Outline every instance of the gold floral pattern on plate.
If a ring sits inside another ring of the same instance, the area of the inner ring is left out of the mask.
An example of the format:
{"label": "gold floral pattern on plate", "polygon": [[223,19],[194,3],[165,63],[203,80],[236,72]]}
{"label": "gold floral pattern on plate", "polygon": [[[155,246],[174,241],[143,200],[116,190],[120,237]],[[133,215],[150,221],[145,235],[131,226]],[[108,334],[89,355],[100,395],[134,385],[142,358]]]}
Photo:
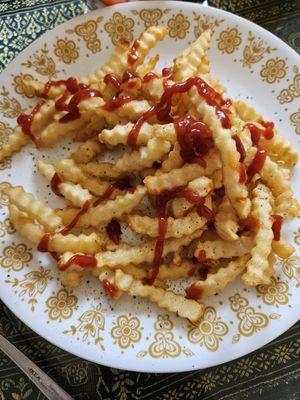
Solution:
{"label": "gold floral pattern on plate", "polygon": [[261,76],[263,81],[269,84],[273,84],[276,82],[278,82],[283,79],[286,75],[287,67],[285,59],[281,59],[278,57],[267,60],[266,62],[262,67],[260,72],[260,76]]}
{"label": "gold floral pattern on plate", "polygon": [[241,61],[243,67],[248,67],[250,68],[255,64],[261,61],[263,58],[265,54],[269,54],[273,51],[278,50],[275,48],[270,47],[272,46],[268,46],[266,42],[260,38],[253,35],[251,31],[250,31],[247,38],[248,44],[246,44],[243,50],[243,56],[241,60],[240,58],[240,63]]}
{"label": "gold floral pattern on plate", "polygon": [[174,39],[176,40],[180,39],[184,39],[188,33],[189,32],[190,24],[188,17],[185,16],[181,13],[177,13],[179,14],[174,15],[169,19],[167,24],[169,29],[169,36]]}
{"label": "gold floral pattern on plate", "polygon": [[209,306],[206,307],[203,319],[198,326],[191,326],[188,333],[188,339],[190,342],[195,344],[198,343],[202,346],[204,346],[210,351],[217,351],[222,340],[222,336],[225,336],[228,332],[228,327],[226,323],[221,320],[221,317],[217,316],[215,308]]}
{"label": "gold floral pattern on plate", "polygon": [[174,325],[170,318],[168,314],[163,315],[159,314],[154,324],[155,333],[154,336],[154,340],[149,346],[147,350],[141,350],[137,355],[138,358],[142,358],[148,355],[154,358],[176,358],[182,353],[188,357],[195,355],[191,350],[187,348],[183,348],[174,338],[174,333],[172,332]]}
{"label": "gold floral pattern on plate", "polygon": [[44,76],[48,77],[48,79],[52,79],[56,77],[56,73],[58,72],[56,69],[56,65],[53,59],[48,53],[49,53],[49,49],[48,48],[47,43],[45,43],[42,48],[38,50],[31,55],[30,55],[28,60],[21,64],[22,65],[30,69],[32,69],[41,75]]}
{"label": "gold floral pattern on plate", "polygon": [[21,243],[17,244],[12,243],[12,245],[7,246],[3,249],[2,256],[0,256],[0,266],[8,272],[12,271],[21,271],[24,267],[29,265],[29,263],[32,259],[32,254],[26,244]]}
{"label": "gold floral pattern on plate", "polygon": [[9,202],[8,196],[3,193],[2,189],[9,187],[11,187],[11,184],[9,182],[3,181],[5,182],[0,182],[0,209],[8,206]]}
{"label": "gold floral pattern on plate", "polygon": [[47,307],[45,311],[50,319],[51,320],[58,320],[58,322],[61,322],[72,317],[74,311],[78,301],[77,297],[75,295],[71,294],[65,289],[60,289],[57,293],[50,297],[46,299],[45,303]]}
{"label": "gold floral pattern on plate", "polygon": [[295,126],[295,130],[296,134],[300,135],[300,108],[298,111],[292,114],[291,113],[290,119],[291,123]]}
{"label": "gold floral pattern on plate", "polygon": [[26,74],[21,73],[20,74],[13,77],[13,86],[16,93],[21,95],[23,97],[31,98],[35,97],[35,89],[25,84],[25,81],[30,81],[34,80],[33,76],[31,74],[25,73]]}
{"label": "gold floral pattern on plate", "polygon": [[130,344],[133,349],[135,343],[139,342],[141,338],[140,321],[137,317],[127,317],[126,315],[122,315],[117,318],[117,320],[113,323],[114,325],[111,330],[111,336],[115,339],[114,344],[116,344],[123,349],[129,348]]}
{"label": "gold floral pattern on plate", "polygon": [[221,32],[218,39],[217,40],[217,46],[220,51],[224,54],[224,53],[231,54],[237,50],[242,42],[242,39],[241,34],[237,28],[227,28],[227,29]]}
{"label": "gold floral pattern on plate", "polygon": [[112,43],[116,46],[120,39],[124,39],[130,42],[133,40],[133,34],[134,20],[125,16],[118,12],[114,12],[112,16],[104,26],[105,31],[106,31],[111,39]]}
{"label": "gold floral pattern on plate", "polygon": [[11,222],[9,218],[6,218],[2,221],[0,221],[0,236],[1,238],[5,236],[7,235],[5,234],[12,234],[16,232],[16,230]]}
{"label": "gold floral pattern on plate", "polygon": [[3,87],[2,85],[2,90],[0,90],[0,113],[4,116],[2,117],[11,118],[17,118],[24,110],[21,105],[19,101],[14,97],[11,97],[9,92],[4,85]]}
{"label": "gold floral pattern on plate", "polygon": [[91,19],[81,24],[76,25],[74,29],[68,29],[66,32],[71,34],[74,33],[83,39],[86,44],[87,49],[91,51],[92,53],[96,53],[101,51],[101,42],[97,34],[98,25],[103,19],[102,15],[96,19],[95,20]]}
{"label": "gold floral pattern on plate", "polygon": [[245,336],[250,336],[263,328],[267,327],[269,322],[268,317],[264,313],[256,312],[253,306],[249,306],[249,302],[247,298],[242,296],[238,293],[237,293],[230,297],[229,296],[230,306],[232,311],[236,312],[236,315],[239,321],[238,328],[239,334]]}
{"label": "gold floral pattern on plate", "polygon": [[293,81],[287,88],[281,90],[280,94],[277,96],[277,100],[278,98],[280,104],[289,103],[300,96],[300,72],[298,67],[294,65],[293,71],[295,74]]}
{"label": "gold floral pattern on plate", "polygon": [[258,285],[256,288],[257,292],[261,295],[263,302],[268,305],[274,305],[278,308],[281,305],[287,304],[289,300],[290,293],[288,293],[289,289],[289,285],[284,282],[280,280],[278,280],[272,277],[272,283],[269,285]]}
{"label": "gold floral pattern on plate", "polygon": [[224,21],[224,19],[215,19],[214,17],[202,14],[199,14],[195,12],[193,12],[194,22],[195,20],[196,24],[194,27],[194,34],[197,39],[205,30],[210,29],[212,32],[213,35],[215,31],[215,28],[220,26]]}
{"label": "gold floral pattern on plate", "polygon": [[13,133],[13,129],[8,125],[10,124],[5,123],[0,121],[0,149],[2,149],[3,145],[7,143],[9,135]]}
{"label": "gold floral pattern on plate", "polygon": [[300,287],[300,257],[296,256],[292,256],[287,259],[283,261],[282,268],[282,270],[286,276],[290,279],[295,279],[296,283],[295,285],[296,287]]}
{"label": "gold floral pattern on plate", "polygon": [[78,59],[79,55],[79,50],[76,44],[73,40],[63,39],[58,38],[54,46],[54,53],[58,58],[61,61],[66,64],[70,64],[75,62]]}
{"label": "gold floral pattern on plate", "polygon": [[140,17],[143,22],[146,29],[153,25],[157,26],[163,16],[163,15],[168,14],[171,10],[170,8],[164,9],[157,8],[154,8],[150,9],[143,9],[139,11],[137,10],[131,10],[132,14]]}
{"label": "gold floral pattern on plate", "polygon": [[105,349],[102,343],[103,339],[101,336],[101,331],[104,331],[105,325],[105,312],[102,308],[100,304],[94,306],[93,304],[92,308],[82,313],[78,319],[79,324],[75,325],[71,325],[69,330],[62,331],[64,334],[68,334],[77,335],[77,338],[81,337],[82,341],[88,344],[90,344],[91,339],[94,343],[94,344],[99,346],[101,350]]}
{"label": "gold floral pattern on plate", "polygon": [[40,270],[30,272],[25,274],[23,278],[19,280],[18,278],[10,279],[5,280],[5,282],[11,284],[13,288],[16,288],[15,292],[23,301],[25,297],[29,297],[28,302],[31,306],[31,312],[35,311],[35,305],[38,303],[37,296],[43,294],[47,286],[48,282],[52,278],[50,275],[51,270],[41,267]]}

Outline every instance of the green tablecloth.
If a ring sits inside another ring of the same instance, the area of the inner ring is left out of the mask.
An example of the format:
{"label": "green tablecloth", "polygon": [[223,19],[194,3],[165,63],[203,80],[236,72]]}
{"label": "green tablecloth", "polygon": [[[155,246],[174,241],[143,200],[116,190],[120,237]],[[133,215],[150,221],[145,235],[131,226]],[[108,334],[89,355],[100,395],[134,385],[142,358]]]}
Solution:
{"label": "green tablecloth", "polygon": [[[283,335],[268,345],[253,353],[237,360],[217,367],[188,373],[172,374],[151,374],[127,372],[100,366],[71,355],[50,344],[30,330],[9,311],[4,305],[0,303],[0,331],[23,352],[36,363],[60,385],[76,399],[112,399],[127,400],[131,399],[198,400],[235,400],[259,398],[265,400],[300,400],[300,322]],[[66,1],[58,0],[0,0],[0,71],[4,68],[17,54],[38,36],[57,25],[73,17],[89,11],[88,2],[83,0]],[[210,4],[244,16],[265,27],[284,40],[300,53],[300,0],[209,0]],[[0,352],[0,399],[24,400],[45,398],[36,388],[6,356]],[[35,23],[34,33],[31,28],[33,19]]]}

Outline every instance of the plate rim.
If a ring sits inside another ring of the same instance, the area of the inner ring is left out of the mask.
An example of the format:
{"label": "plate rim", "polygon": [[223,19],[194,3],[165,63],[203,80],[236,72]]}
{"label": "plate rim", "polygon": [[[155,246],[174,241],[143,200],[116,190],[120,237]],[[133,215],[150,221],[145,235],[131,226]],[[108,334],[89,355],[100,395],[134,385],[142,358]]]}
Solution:
{"label": "plate rim", "polygon": [[[26,315],[22,315],[22,311],[13,311],[7,303],[0,291],[0,298],[12,314],[21,320],[26,326],[45,340],[64,351],[91,362],[108,367],[135,372],[148,373],[175,373],[192,371],[215,367],[248,355],[261,348],[286,332],[300,319],[300,305],[296,308],[299,308],[299,315],[298,320],[287,324],[279,334],[277,332],[268,336],[267,340],[260,340],[259,347],[249,345],[246,354],[241,350],[223,361],[219,362],[213,362],[209,366],[201,367],[191,364],[197,364],[195,359],[187,368],[176,368],[176,364],[180,364],[175,361],[175,359],[171,369],[164,365],[164,368],[159,368],[159,364],[152,362],[148,362],[149,368],[138,365],[138,369],[133,366],[129,365],[125,367],[117,365],[119,358],[115,357],[115,363],[104,360],[104,361],[93,358],[88,355],[83,358],[81,354],[76,351],[76,347],[71,351],[54,342],[56,341],[51,339],[51,332],[47,336],[47,330],[42,333],[38,327],[33,328],[26,323]],[[297,52],[281,39],[266,29],[247,19],[227,11],[214,7],[196,3],[188,3],[181,1],[166,0],[163,4],[168,6],[172,9],[177,6],[181,7],[183,11],[189,10],[202,9],[204,13],[208,9],[214,10],[217,14],[227,16],[235,19],[242,24],[245,24],[253,28],[257,32],[267,36],[267,39],[276,43],[278,47],[290,53],[292,58],[296,57],[296,62],[300,63],[300,56]],[[121,11],[128,8],[136,7],[140,10],[146,3],[148,8],[155,7],[162,8],[162,1],[156,0],[143,0],[139,1],[128,2],[96,9],[70,19],[45,32],[33,41],[8,63],[0,74],[0,79],[3,72],[6,71],[10,64],[17,61],[28,48],[37,42],[43,40],[45,36],[59,28],[72,22],[94,14],[109,14],[114,10]]]}

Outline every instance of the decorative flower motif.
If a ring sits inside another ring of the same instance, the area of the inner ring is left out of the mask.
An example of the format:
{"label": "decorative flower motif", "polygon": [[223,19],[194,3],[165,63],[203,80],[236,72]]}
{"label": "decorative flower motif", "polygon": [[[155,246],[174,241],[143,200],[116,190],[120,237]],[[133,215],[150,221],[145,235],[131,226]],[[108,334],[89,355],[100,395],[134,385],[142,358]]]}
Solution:
{"label": "decorative flower motif", "polygon": [[217,47],[218,45],[218,49],[222,51],[222,53],[226,52],[227,54],[231,54],[238,49],[238,48],[242,41],[241,34],[236,28],[227,28],[227,29],[221,32],[219,37]]}
{"label": "decorative flower motif", "polygon": [[288,298],[287,294],[289,287],[285,282],[279,281],[273,278],[272,279],[272,284],[270,285],[260,285],[256,287],[257,292],[261,294],[262,294],[262,299],[265,304],[270,305],[276,305],[277,308],[280,305],[287,304],[288,302]]}
{"label": "decorative flower motif", "polygon": [[292,256],[285,260],[284,261],[282,265],[282,269],[286,276],[291,279],[294,278],[296,281],[296,287],[300,287],[300,257],[296,256]]}
{"label": "decorative flower motif", "polygon": [[155,320],[154,326],[155,330],[172,330],[174,326],[173,322],[171,321],[169,316],[168,314],[162,315],[159,314],[156,321]]}
{"label": "decorative flower motif", "polygon": [[66,64],[70,64],[75,62],[75,61],[79,56],[78,48],[77,47],[75,42],[74,41],[65,39],[66,40],[60,39],[58,39],[54,47],[54,52],[57,57],[63,62]]}
{"label": "decorative flower motif", "polygon": [[194,34],[197,39],[202,33],[208,29],[212,30],[212,35],[214,32],[215,28],[221,25],[224,21],[223,19],[219,20],[215,19],[211,16],[207,16],[202,14],[198,14],[194,12],[193,13],[194,17],[194,21],[196,21],[196,24],[194,28]]}
{"label": "decorative flower motif", "polygon": [[231,305],[232,310],[236,312],[243,308],[245,308],[249,303],[247,299],[243,297],[241,297],[239,293],[236,293],[236,294],[230,297],[229,298]]}
{"label": "decorative flower motif", "polygon": [[14,88],[16,92],[17,93],[25,96],[29,98],[33,98],[35,95],[35,90],[31,87],[27,85],[26,86],[26,81],[31,81],[35,78],[30,74],[24,74],[20,73],[20,75],[16,75],[13,80],[14,82]]}
{"label": "decorative flower motif", "polygon": [[9,201],[8,196],[3,193],[2,189],[9,187],[11,187],[11,184],[8,182],[1,182],[0,185],[0,210],[3,206],[6,207],[7,207],[9,203]]}
{"label": "decorative flower motif", "polygon": [[132,345],[134,348],[133,343],[138,343],[141,338],[141,333],[139,329],[140,325],[140,320],[136,317],[127,317],[126,314],[118,317],[114,327],[111,330],[111,335],[116,341],[121,348],[125,349]]}
{"label": "decorative flower motif", "polygon": [[295,127],[296,134],[300,135],[300,108],[299,111],[298,111],[294,113],[290,116],[290,119],[292,123]]}
{"label": "decorative flower motif", "polygon": [[53,320],[57,320],[60,322],[64,319],[69,319],[73,315],[74,309],[77,304],[78,300],[75,295],[71,295],[64,289],[60,289],[56,295],[49,297],[46,301],[47,310],[44,312],[47,312],[50,319]]}
{"label": "decorative flower motif", "polygon": [[103,17],[101,16],[94,20],[89,20],[82,24],[79,24],[75,26],[75,31],[71,30],[66,31],[72,33],[74,32],[83,39],[86,43],[87,48],[93,53],[99,52],[101,49],[101,43],[99,39],[98,40],[97,31],[98,23],[102,22]]}
{"label": "decorative flower motif", "polygon": [[260,74],[264,81],[270,84],[272,84],[276,82],[277,81],[278,82],[285,77],[287,68],[285,60],[284,60],[277,57],[274,59],[269,59],[262,67]]}
{"label": "decorative flower motif", "polygon": [[282,89],[280,93],[277,97],[281,105],[282,104],[292,102],[294,99],[300,96],[300,75],[299,70],[297,66],[294,66],[293,71],[295,74],[293,81],[288,87],[289,88]]}
{"label": "decorative flower motif", "polygon": [[222,337],[228,333],[228,328],[226,324],[222,321],[220,317],[217,317],[216,310],[212,307],[206,307],[203,319],[200,324],[196,327],[192,327],[189,331],[188,335],[188,339],[193,343],[199,343],[201,347],[204,345],[208,350],[212,351],[216,351],[219,347],[220,341],[222,341]]}
{"label": "decorative flower motif", "polygon": [[24,111],[20,103],[16,98],[12,97],[9,96],[9,92],[6,90],[5,86],[2,86],[2,89],[0,93],[1,97],[0,102],[0,112],[4,117],[9,118],[15,118],[17,117]]}
{"label": "decorative flower motif", "polygon": [[[159,20],[161,19],[163,15],[163,11],[162,10],[158,8],[153,8],[155,9],[142,9],[139,14],[138,11],[134,10],[131,12],[135,15],[139,15],[142,20],[144,23],[145,28],[149,28],[151,26],[158,25]],[[166,10],[168,13],[168,9],[164,10],[164,14],[166,14]]]}
{"label": "decorative flower motif", "polygon": [[253,307],[247,307],[241,311],[237,312],[237,316],[240,321],[239,326],[239,332],[245,336],[250,336],[254,333],[262,328],[266,327],[268,324],[268,319],[266,315],[262,313],[256,313]]}
{"label": "decorative flower motif", "polygon": [[125,39],[129,42],[133,40],[133,32],[134,22],[132,18],[128,18],[120,13],[116,11],[113,15],[105,25],[104,28],[107,33],[111,39],[113,44],[116,45],[121,39]]}
{"label": "decorative flower motif", "polygon": [[49,51],[46,42],[43,47],[35,52],[31,57],[30,55],[29,60],[21,64],[29,68],[34,68],[35,71],[44,76],[46,76],[50,79],[57,76],[56,75],[56,66],[54,60],[48,55]]}
{"label": "decorative flower motif", "polygon": [[251,68],[252,64],[253,64],[257,63],[263,59],[265,53],[266,53],[270,54],[272,50],[273,51],[277,49],[275,48],[271,48],[270,46],[266,46],[266,41],[265,43],[262,39],[261,41],[259,37],[257,40],[250,30],[249,34],[248,39],[249,44],[246,45],[243,51],[243,57],[240,61],[242,62],[242,66]]}
{"label": "decorative flower motif", "polygon": [[3,254],[0,258],[0,265],[9,271],[11,270],[18,271],[22,270],[24,266],[28,265],[28,264],[32,259],[32,254],[30,253],[28,248],[25,244],[21,243],[22,244],[8,246],[3,249]]}
{"label": "decorative flower motif", "polygon": [[3,146],[6,142],[7,143],[9,135],[13,133],[13,129],[7,124],[1,121],[0,122],[0,148],[1,150]]}
{"label": "decorative flower motif", "polygon": [[186,36],[190,27],[190,23],[188,18],[183,15],[182,13],[178,13],[177,15],[173,15],[173,16],[168,22],[169,33],[170,37],[176,39],[174,40],[180,39],[184,39]]}

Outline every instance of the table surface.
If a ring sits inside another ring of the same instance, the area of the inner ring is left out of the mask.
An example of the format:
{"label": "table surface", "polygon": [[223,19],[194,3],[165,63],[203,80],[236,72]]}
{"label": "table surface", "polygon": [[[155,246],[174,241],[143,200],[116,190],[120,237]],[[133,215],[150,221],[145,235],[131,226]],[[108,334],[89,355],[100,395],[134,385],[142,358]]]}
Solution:
{"label": "table surface", "polygon": [[[159,374],[134,373],[105,367],[86,361],[67,353],[46,341],[27,327],[19,320],[0,302],[0,332],[4,335],[69,393],[76,399],[85,400],[98,398],[105,400],[115,399],[124,400],[130,399],[169,400],[185,399],[190,400],[237,400],[258,398],[264,400],[300,400],[300,326],[299,322],[277,339],[259,350],[232,362],[204,370],[185,373]],[[39,28],[38,36],[62,22],[89,11],[88,0],[0,0],[0,72],[22,50],[33,40],[32,36],[31,23],[35,22]],[[238,14],[253,21],[274,33],[300,53],[300,0],[210,0],[209,4]],[[27,378],[4,354],[0,352],[0,400],[19,400],[44,399],[44,397]]]}

